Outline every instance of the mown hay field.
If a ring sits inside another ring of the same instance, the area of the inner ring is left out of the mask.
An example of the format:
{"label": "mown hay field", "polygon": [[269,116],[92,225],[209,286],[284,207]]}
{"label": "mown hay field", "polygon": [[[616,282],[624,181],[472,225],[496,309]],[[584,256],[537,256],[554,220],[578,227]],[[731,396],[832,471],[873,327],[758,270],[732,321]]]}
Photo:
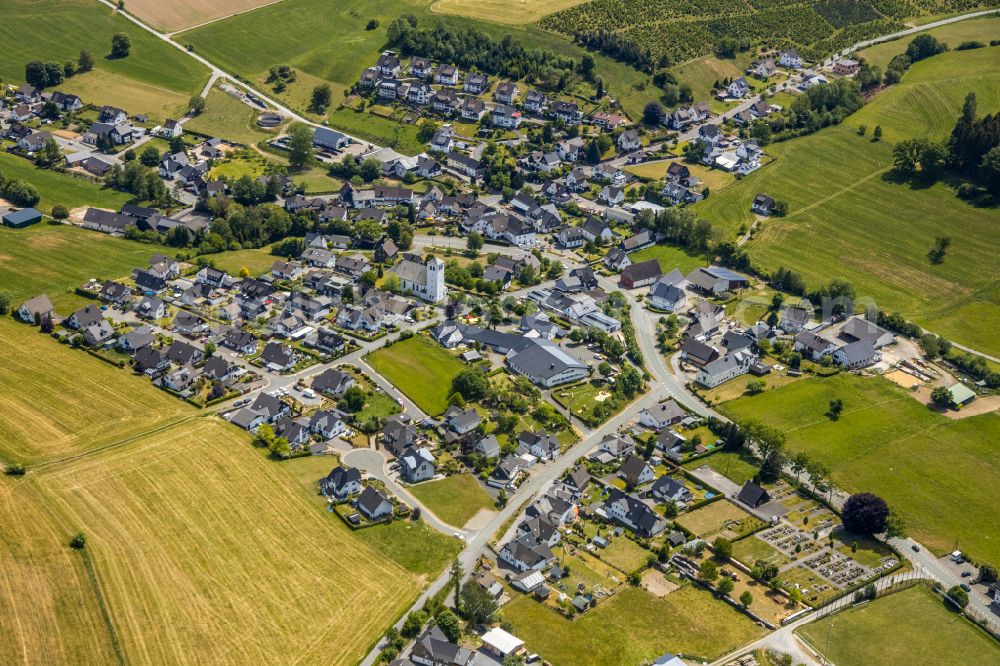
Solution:
{"label": "mown hay field", "polygon": [[165,31],[177,31],[253,9],[274,2],[274,0],[171,0],[167,3],[160,0],[129,0],[126,9],[149,25]]}
{"label": "mown hay field", "polygon": [[184,402],[154,388],[149,381],[100,361],[83,352],[60,344],[35,328],[4,316],[0,321],[0,386],[6,387],[0,394],[0,457],[8,461],[31,465],[92,450],[192,416],[196,411]]}
{"label": "mown hay field", "polygon": [[532,23],[549,14],[581,4],[587,0],[437,0],[429,9],[435,13],[456,15],[481,20],[514,25]]}
{"label": "mown hay field", "polygon": [[113,664],[116,659],[108,629],[101,616],[97,596],[89,579],[82,556],[69,548],[68,541],[75,532],[51,512],[29,477],[18,479],[0,475],[0,581],[0,664]]}
{"label": "mown hay field", "polygon": [[307,663],[356,664],[387,625],[413,601],[424,581],[371,548],[313,502],[289,474],[250,446],[247,436],[214,417],[206,417],[64,465],[47,467],[31,477],[70,531],[83,531],[127,661],[135,663]]}

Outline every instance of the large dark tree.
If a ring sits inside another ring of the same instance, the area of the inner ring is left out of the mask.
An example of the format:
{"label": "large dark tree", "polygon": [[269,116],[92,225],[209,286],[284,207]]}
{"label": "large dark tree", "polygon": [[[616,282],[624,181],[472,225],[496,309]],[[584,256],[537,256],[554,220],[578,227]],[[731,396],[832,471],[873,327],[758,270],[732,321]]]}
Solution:
{"label": "large dark tree", "polygon": [[664,108],[657,102],[651,101],[644,107],[643,116],[643,121],[649,125],[655,126],[660,124],[664,121],[665,113]]}
{"label": "large dark tree", "polygon": [[870,535],[884,532],[889,514],[889,508],[883,499],[871,493],[859,493],[849,497],[842,508],[842,519],[845,528],[852,533]]}

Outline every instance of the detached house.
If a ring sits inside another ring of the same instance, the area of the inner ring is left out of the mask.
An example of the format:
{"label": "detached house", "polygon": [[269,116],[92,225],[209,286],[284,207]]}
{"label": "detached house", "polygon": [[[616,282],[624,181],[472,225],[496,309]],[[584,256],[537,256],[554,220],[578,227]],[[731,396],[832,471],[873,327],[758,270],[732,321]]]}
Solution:
{"label": "detached house", "polygon": [[329,368],[313,378],[311,385],[314,390],[335,398],[342,396],[347,389],[355,385],[354,377],[337,369]]}
{"label": "detached house", "polygon": [[669,399],[651,408],[648,408],[639,413],[639,421],[642,425],[658,431],[678,423],[687,418],[687,414],[673,399]]}
{"label": "detached house", "polygon": [[652,284],[661,276],[662,272],[658,260],[652,259],[647,261],[632,264],[628,266],[621,272],[619,282],[620,286],[627,289],[632,289],[647,286]]}
{"label": "detached house", "polygon": [[444,64],[439,66],[435,74],[435,82],[439,84],[452,86],[457,85],[459,78],[459,69],[454,65],[448,64]]}
{"label": "detached house", "polygon": [[463,88],[464,92],[474,95],[479,95],[483,93],[488,89],[489,83],[489,79],[485,74],[477,73],[469,73],[465,79]]}
{"label": "detached house", "polygon": [[651,467],[641,458],[634,455],[630,455],[621,466],[619,474],[629,487],[638,487],[654,480],[654,473]]}
{"label": "detached house", "polygon": [[818,362],[826,355],[832,355],[837,349],[837,345],[832,342],[809,331],[803,330],[794,337],[794,350],[800,353],[811,360]]}
{"label": "detached house", "polygon": [[579,124],[582,120],[582,112],[578,104],[574,102],[568,102],[559,100],[554,102],[550,106],[550,112],[556,119],[571,125]]}
{"label": "detached house", "polygon": [[728,97],[740,99],[746,96],[751,91],[748,83],[744,77],[739,77],[731,82],[726,88],[726,92]]}
{"label": "detached house", "polygon": [[359,470],[352,467],[338,466],[319,482],[321,493],[326,496],[339,500],[343,500],[350,496],[361,492],[362,488],[361,482],[362,478]]}
{"label": "detached house", "polygon": [[509,105],[514,103],[519,94],[519,90],[516,84],[504,81],[498,84],[493,97],[496,102]]}
{"label": "detached house", "polygon": [[640,537],[650,538],[663,531],[666,526],[666,521],[642,501],[633,495],[626,493],[615,487],[610,487],[610,496],[604,505],[603,510],[610,520],[614,520],[630,528]]}
{"label": "detached house", "polygon": [[630,129],[622,132],[618,137],[616,142],[620,152],[631,152],[641,148],[641,142],[638,130],[634,129]]}
{"label": "detached house", "polygon": [[401,477],[408,483],[416,483],[433,478],[436,470],[436,464],[434,458],[429,449],[425,447],[415,448],[410,447],[398,457]]}
{"label": "detached house", "polygon": [[383,493],[377,490],[372,486],[366,486],[358,498],[355,503],[359,511],[369,520],[374,521],[393,516],[393,505]]}
{"label": "detached house", "polygon": [[779,57],[778,62],[781,66],[796,69],[802,68],[802,59],[794,48],[789,50],[784,52]]}

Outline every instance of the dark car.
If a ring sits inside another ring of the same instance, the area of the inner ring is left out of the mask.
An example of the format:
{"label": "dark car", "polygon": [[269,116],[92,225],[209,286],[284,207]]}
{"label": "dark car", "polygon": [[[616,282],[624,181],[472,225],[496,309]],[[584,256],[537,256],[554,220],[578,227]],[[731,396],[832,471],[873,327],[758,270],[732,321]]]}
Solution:
{"label": "dark car", "polygon": [[964,571],[961,573],[961,577],[963,578],[967,578],[971,576],[973,574],[969,571]]}
{"label": "dark car", "polygon": [[971,587],[967,584],[965,583],[961,583],[960,587],[965,591],[967,592],[971,592]]}
{"label": "dark car", "polygon": [[911,545],[911,550],[914,552],[920,552],[920,550],[918,546],[914,544],[915,545]]}

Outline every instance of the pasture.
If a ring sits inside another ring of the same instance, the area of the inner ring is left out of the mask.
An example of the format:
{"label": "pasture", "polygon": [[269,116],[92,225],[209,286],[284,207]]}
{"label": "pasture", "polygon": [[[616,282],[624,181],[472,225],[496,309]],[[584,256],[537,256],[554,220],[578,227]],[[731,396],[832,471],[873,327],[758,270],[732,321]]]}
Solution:
{"label": "pasture", "polygon": [[418,335],[373,352],[366,357],[367,362],[380,374],[388,380],[414,402],[416,406],[429,415],[439,415],[448,407],[448,399],[452,392],[452,379],[466,366],[454,356],[425,336]]}
{"label": "pasture", "polygon": [[[922,188],[894,182],[886,175],[892,164],[891,147],[887,142],[875,143],[843,125],[802,138],[768,146],[768,151],[778,158],[773,164],[737,182],[695,206],[695,210],[731,238],[739,226],[753,222],[750,205],[757,192],[788,202],[788,216],[766,220],[747,247],[754,265],[768,272],[783,266],[801,274],[810,290],[838,277],[846,278],[855,286],[859,297],[890,311],[895,311],[950,339],[990,353],[1000,352],[1000,342],[994,332],[1000,321],[1000,296],[990,270],[1000,238],[995,211],[973,207],[961,200],[943,182]],[[932,264],[926,256],[938,236],[950,236],[953,243],[943,264]]]}
{"label": "pasture", "polygon": [[116,659],[108,629],[102,618],[95,592],[80,554],[67,547],[75,529],[52,514],[31,480],[0,476],[0,513],[5,517],[0,523],[0,615],[4,629],[0,634],[0,662],[5,664],[114,663]]}
{"label": "pasture", "polygon": [[[175,113],[184,107],[188,97],[198,92],[208,77],[207,69],[177,49],[143,30],[104,5],[88,0],[0,0],[0,13],[5,19],[0,25],[0,39],[8,53],[18,56],[0,59],[0,78],[9,81],[23,81],[25,62],[35,59],[75,62],[81,49],[89,49],[95,60],[94,71],[69,78],[59,89],[80,93],[85,102],[118,105],[130,113],[147,113],[161,121],[167,108]],[[120,59],[109,59],[111,39],[115,33],[125,33],[131,41],[130,55]]]}
{"label": "pasture", "polygon": [[132,269],[139,266],[147,266],[151,255],[158,252],[173,254],[173,249],[130,241],[68,225],[52,225],[41,223],[25,229],[16,230],[0,226],[0,289],[10,292],[15,304],[43,292],[48,294],[58,314],[66,315],[92,301],[72,292],[91,278],[112,279],[129,275]]}
{"label": "pasture", "polygon": [[516,25],[532,23],[549,14],[581,4],[585,0],[437,0],[429,8],[434,13],[455,15],[492,22]]}
{"label": "pasture", "polygon": [[[929,34],[946,43],[949,47],[954,48],[964,41],[981,41],[988,44],[990,40],[995,39],[1000,35],[1000,16],[993,15],[978,18],[965,20],[926,30],[920,34]],[[886,66],[895,55],[905,52],[908,45],[914,36],[908,36],[902,39],[882,43],[869,47],[857,53],[868,62],[885,70]]]}
{"label": "pasture", "polygon": [[529,651],[537,651],[555,666],[617,666],[621,664],[636,664],[651,660],[667,651],[710,659],[757,638],[764,633],[749,618],[705,591],[686,585],[664,597],[657,597],[642,589],[627,587],[574,621],[570,621],[544,605],[525,595],[516,594],[513,601],[503,607],[504,619],[513,625],[515,634],[525,641]]}
{"label": "pasture", "polygon": [[[785,431],[790,453],[805,452],[830,468],[833,484],[849,492],[871,491],[881,496],[904,517],[910,534],[939,554],[950,551],[956,540],[976,559],[1000,562],[1000,542],[983,527],[994,513],[992,489],[1000,482],[1000,466],[996,461],[993,443],[1000,440],[1000,415],[992,413],[954,421],[930,410],[887,380],[845,374],[796,382],[750,398],[741,398],[719,406],[724,414],[737,420],[751,418]],[[838,421],[831,421],[825,414],[831,399],[842,399],[846,409]]]}
{"label": "pasture", "polygon": [[83,206],[120,209],[121,205],[133,199],[132,195],[109,188],[86,177],[73,175],[35,167],[32,163],[22,157],[4,152],[0,152],[0,171],[6,179],[30,182],[38,192],[40,199],[36,206],[41,212],[50,213],[53,205],[63,205],[70,209]]}
{"label": "pasture", "polygon": [[831,661],[841,666],[865,666],[876,663],[886,666],[904,666],[925,661],[928,654],[933,654],[935,663],[944,666],[964,666],[1000,660],[1000,647],[981,630],[946,608],[941,600],[921,585],[877,599],[871,603],[826,617],[803,626],[796,631]]}
{"label": "pasture", "polygon": [[[895,142],[915,137],[925,137],[939,142],[947,139],[961,111],[966,94],[971,91],[976,92],[979,114],[984,115],[1000,109],[1000,47],[989,47],[974,50],[949,52],[918,62],[912,66],[900,82],[885,92],[876,96],[864,107],[849,117],[847,124],[856,128],[863,124],[871,130],[876,125],[882,125],[883,140]],[[1000,17],[993,20],[1000,36]]]}
{"label": "pasture", "polygon": [[68,530],[83,530],[127,660],[138,663],[230,663],[243,662],[356,663],[385,626],[417,595],[421,579],[383,556],[355,536],[336,519],[320,511],[285,470],[250,447],[246,435],[209,416],[67,464],[47,468],[34,478]]}
{"label": "pasture", "polygon": [[129,0],[127,7],[128,11],[144,21],[145,23],[162,31],[177,31],[253,9],[275,0],[172,0],[168,3],[157,0]]}
{"label": "pasture", "polygon": [[425,482],[410,487],[408,491],[440,519],[454,527],[461,527],[482,509],[493,509],[493,501],[472,474],[454,474],[443,479]]}
{"label": "pasture", "polygon": [[0,318],[0,385],[19,388],[0,392],[0,412],[6,416],[0,421],[0,457],[28,465],[73,455],[108,445],[189,417],[195,412],[189,405],[156,389],[146,380],[93,358],[84,352],[60,344],[37,329],[10,318]]}

